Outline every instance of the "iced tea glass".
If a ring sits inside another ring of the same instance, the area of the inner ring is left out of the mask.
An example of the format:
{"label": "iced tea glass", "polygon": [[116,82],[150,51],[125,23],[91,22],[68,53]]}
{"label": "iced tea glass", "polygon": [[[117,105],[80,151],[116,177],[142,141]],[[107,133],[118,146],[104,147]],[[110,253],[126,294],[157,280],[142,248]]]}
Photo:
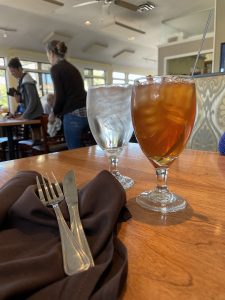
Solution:
{"label": "iced tea glass", "polygon": [[105,85],[89,87],[87,95],[87,113],[90,129],[97,143],[104,151],[109,160],[109,170],[122,185],[126,189],[130,188],[134,183],[133,179],[120,173],[118,169],[118,157],[124,148],[128,143],[133,133],[133,128],[130,109],[131,103],[132,85],[113,85]]}
{"label": "iced tea glass", "polygon": [[196,101],[195,84],[193,78],[186,76],[151,76],[139,79],[135,81],[133,89],[131,106],[132,110],[132,117],[135,134],[138,142],[143,152],[156,169],[157,185],[155,189],[151,191],[146,191],[140,194],[136,200],[138,204],[145,208],[163,213],[173,212],[184,209],[186,205],[186,201],[181,197],[169,191],[167,187],[167,179],[169,167],[180,154],[183,150],[190,136],[194,124],[196,109]]}

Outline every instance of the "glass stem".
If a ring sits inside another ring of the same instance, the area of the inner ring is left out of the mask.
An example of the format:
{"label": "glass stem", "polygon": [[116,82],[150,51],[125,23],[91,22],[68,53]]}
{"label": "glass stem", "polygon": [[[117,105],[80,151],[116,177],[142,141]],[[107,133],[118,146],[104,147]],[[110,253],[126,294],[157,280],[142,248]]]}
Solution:
{"label": "glass stem", "polygon": [[166,168],[162,168],[162,167],[160,168],[156,168],[156,172],[157,182],[156,191],[160,193],[165,193],[169,192],[168,188],[167,187],[167,182],[168,170],[170,169]]}
{"label": "glass stem", "polygon": [[116,156],[112,156],[110,157],[109,158],[109,170],[112,174],[116,175],[119,174],[118,167],[118,158]]}

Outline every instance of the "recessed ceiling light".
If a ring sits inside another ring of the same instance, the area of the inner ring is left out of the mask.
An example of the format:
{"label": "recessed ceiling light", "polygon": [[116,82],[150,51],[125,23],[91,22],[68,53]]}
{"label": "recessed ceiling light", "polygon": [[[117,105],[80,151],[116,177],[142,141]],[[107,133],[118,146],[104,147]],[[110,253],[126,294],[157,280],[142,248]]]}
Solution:
{"label": "recessed ceiling light", "polygon": [[85,25],[88,26],[92,25],[91,24],[91,23],[88,19],[86,22],[85,20]]}
{"label": "recessed ceiling light", "polygon": [[6,30],[4,33],[3,31],[3,37],[6,38],[8,37]]}
{"label": "recessed ceiling light", "polygon": [[135,40],[135,37],[133,36],[129,37],[128,36],[128,40],[133,41],[131,40]]}

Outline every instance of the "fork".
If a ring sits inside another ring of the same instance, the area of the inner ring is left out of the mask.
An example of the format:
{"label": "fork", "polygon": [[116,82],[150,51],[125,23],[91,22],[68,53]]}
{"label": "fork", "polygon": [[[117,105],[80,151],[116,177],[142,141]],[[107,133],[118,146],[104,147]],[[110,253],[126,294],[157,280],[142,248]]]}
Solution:
{"label": "fork", "polygon": [[73,274],[87,270],[90,266],[90,262],[88,257],[74,238],[74,237],[68,226],[65,221],[61,211],[58,204],[60,202],[64,199],[64,196],[60,187],[60,186],[53,173],[52,174],[55,181],[54,185],[58,195],[56,195],[53,185],[50,181],[47,175],[47,185],[42,175],[42,186],[37,175],[36,179],[38,190],[39,197],[42,203],[46,206],[52,206],[55,212],[58,223],[61,240],[64,270],[67,275],[73,275]]}

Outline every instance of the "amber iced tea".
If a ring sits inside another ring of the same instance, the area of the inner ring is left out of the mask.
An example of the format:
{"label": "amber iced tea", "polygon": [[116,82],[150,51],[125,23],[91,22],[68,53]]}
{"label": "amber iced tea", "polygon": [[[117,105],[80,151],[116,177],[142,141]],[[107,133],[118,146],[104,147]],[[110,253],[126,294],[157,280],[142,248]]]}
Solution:
{"label": "amber iced tea", "polygon": [[173,160],[178,157],[184,148],[187,142],[192,130],[195,118],[196,104],[195,86],[193,81],[190,82],[184,79],[174,80],[171,81],[166,78],[159,78],[154,81],[150,79],[147,83],[138,85],[135,86],[132,99],[132,115],[135,134],[140,145],[144,153],[152,162],[156,166],[169,166]]}

